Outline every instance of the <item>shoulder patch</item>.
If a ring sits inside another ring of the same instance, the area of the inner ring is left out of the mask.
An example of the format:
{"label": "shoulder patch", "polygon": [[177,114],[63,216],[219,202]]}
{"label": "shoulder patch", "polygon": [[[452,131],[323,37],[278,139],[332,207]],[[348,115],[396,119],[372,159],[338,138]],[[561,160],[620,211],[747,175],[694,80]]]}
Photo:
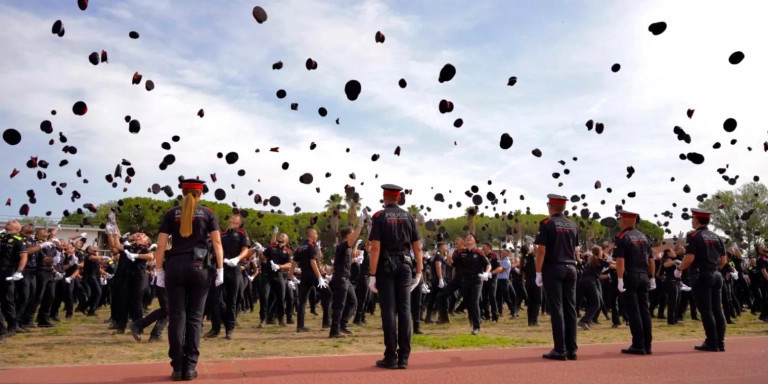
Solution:
{"label": "shoulder patch", "polygon": [[382,210],[379,211],[375,213],[374,213],[373,217],[376,218],[384,211]]}
{"label": "shoulder patch", "polygon": [[622,231],[617,237],[617,239],[622,239],[628,231],[626,230]]}
{"label": "shoulder patch", "polygon": [[542,220],[541,220],[540,224],[546,224],[550,219],[551,218],[546,218]]}
{"label": "shoulder patch", "polygon": [[238,228],[237,231],[238,232],[242,234],[245,234],[246,233],[244,229],[240,228]]}

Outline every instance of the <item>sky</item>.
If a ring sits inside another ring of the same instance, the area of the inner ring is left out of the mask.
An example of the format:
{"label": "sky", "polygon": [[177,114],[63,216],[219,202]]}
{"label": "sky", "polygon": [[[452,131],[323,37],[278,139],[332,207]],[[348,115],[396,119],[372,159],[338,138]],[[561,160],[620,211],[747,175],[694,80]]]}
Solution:
{"label": "sky", "polygon": [[[645,1],[641,2],[537,1],[430,2],[408,1],[179,1],[163,0],[91,1],[87,11],[79,11],[76,1],[30,1],[0,3],[0,130],[17,129],[23,137],[18,146],[0,142],[0,199],[12,198],[12,205],[0,207],[1,218],[16,217],[32,188],[37,202],[30,205],[30,215],[60,217],[62,211],[132,196],[167,197],[146,192],[152,184],[177,186],[177,176],[201,177],[212,191],[223,188],[226,202],[248,208],[319,211],[331,193],[343,193],[345,184],[355,186],[366,206],[378,209],[382,183],[393,183],[413,191],[406,202],[431,208],[427,219],[460,216],[472,200],[463,193],[476,185],[483,200],[479,210],[489,215],[517,210],[545,213],[546,194],[586,195],[577,205],[604,216],[614,215],[616,203],[655,222],[654,215],[670,210],[672,233],[690,228],[680,217],[683,207],[696,207],[698,196],[768,178],[768,154],[762,148],[768,137],[765,113],[768,55],[763,38],[768,32],[757,2]],[[137,172],[130,185],[119,179],[115,189],[104,179],[125,158]],[[43,181],[25,164],[32,155],[50,163]],[[351,102],[344,94],[345,83],[353,78],[363,85],[359,98]],[[280,207],[255,205],[250,190],[263,197],[280,196]],[[439,70],[448,62],[456,67],[455,78],[438,83]],[[88,54],[107,50],[110,62],[92,66]],[[269,20],[258,25],[251,13],[256,4],[265,8]],[[80,99],[89,105],[86,116],[74,116],[71,106]],[[666,31],[654,37],[647,26],[660,20],[668,24]],[[692,152],[703,154],[705,161],[699,166],[678,156]],[[142,123],[139,134],[129,134],[126,114]],[[67,31],[62,38],[51,34],[51,25],[59,18]],[[444,98],[456,105],[452,113],[440,114],[437,104]],[[672,129],[678,125],[691,136],[691,144],[678,140]],[[728,185],[715,170],[728,166],[727,176],[739,178],[734,186]],[[216,155],[237,152],[240,160],[230,166]],[[604,133],[586,130],[587,120],[604,123]],[[505,132],[513,138],[513,147],[503,150],[498,143]],[[722,123],[730,117],[738,122],[735,132],[725,132]],[[43,119],[51,122],[55,132],[46,135],[38,128]],[[729,64],[729,56],[739,50],[746,56],[738,65]],[[158,166],[169,153],[177,160],[163,171]],[[298,182],[304,172],[315,176],[309,186]],[[130,84],[135,71],[144,76],[141,85]],[[309,57],[319,65],[311,72],[303,66]],[[51,182],[68,184],[60,197]],[[494,206],[485,197],[490,190],[500,199]],[[75,155],[62,152],[64,144],[78,148]],[[386,35],[384,44],[374,42],[377,30]],[[156,83],[153,92],[144,89],[146,79]],[[73,203],[69,198],[75,189],[82,197]],[[510,75],[519,79],[514,86],[506,86]],[[271,70],[276,61],[284,62],[282,70]],[[275,96],[280,88],[288,93],[283,100]],[[436,193],[444,194],[445,203],[433,200]],[[138,31],[140,39],[129,39],[129,31]],[[465,122],[460,129],[452,125],[459,117]],[[402,77],[409,84],[402,90],[397,83]],[[13,178],[6,178],[15,167],[21,172]],[[326,118],[317,114],[320,107],[328,109]],[[617,73],[610,71],[615,62],[622,66]],[[627,166],[636,171],[627,179]]]}

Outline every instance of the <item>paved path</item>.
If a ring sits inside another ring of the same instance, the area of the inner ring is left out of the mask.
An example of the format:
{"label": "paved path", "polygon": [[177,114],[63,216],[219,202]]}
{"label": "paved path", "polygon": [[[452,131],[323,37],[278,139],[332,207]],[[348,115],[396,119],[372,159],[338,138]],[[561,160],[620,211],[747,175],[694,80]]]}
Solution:
{"label": "paved path", "polygon": [[[619,354],[623,344],[586,345],[580,348],[578,361],[548,361],[539,357],[550,349],[545,347],[481,350],[459,350],[413,353],[408,370],[382,370],[372,366],[379,356],[367,355],[202,361],[198,367],[199,376],[194,382],[221,383],[335,384],[400,383],[412,384],[449,383],[542,383],[595,384],[612,382],[653,384],[670,383],[768,383],[768,337],[729,338],[726,353],[697,352],[693,350],[694,340],[663,342],[655,343],[653,356],[632,356]],[[167,362],[133,364],[0,369],[0,383],[145,383],[168,382],[171,370]]]}

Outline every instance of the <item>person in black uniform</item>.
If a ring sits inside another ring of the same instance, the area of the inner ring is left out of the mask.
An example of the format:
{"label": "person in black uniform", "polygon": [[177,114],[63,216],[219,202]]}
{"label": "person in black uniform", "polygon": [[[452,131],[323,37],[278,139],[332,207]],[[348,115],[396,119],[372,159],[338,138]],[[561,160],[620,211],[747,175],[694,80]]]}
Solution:
{"label": "person in black uniform", "polygon": [[149,340],[150,343],[162,341],[161,334],[163,330],[168,323],[168,305],[167,292],[165,288],[157,286],[157,279],[156,274],[157,272],[155,264],[155,270],[152,271],[154,276],[155,294],[158,300],[159,308],[153,311],[140,319],[133,321],[131,328],[131,333],[133,337],[137,342],[141,342],[141,334],[145,328],[154,323]]}
{"label": "person in black uniform", "polygon": [[476,240],[474,234],[468,234],[465,238],[466,248],[453,256],[453,263],[462,274],[462,293],[464,301],[468,310],[470,324],[473,326],[472,335],[479,335],[481,323],[480,302],[483,284],[484,282],[488,282],[491,276],[490,268],[492,267],[482,250],[476,248]]}
{"label": "person in black uniform", "polygon": [[318,265],[319,253],[319,246],[316,242],[318,237],[317,231],[313,227],[308,227],[305,231],[306,240],[297,248],[293,258],[293,264],[290,268],[290,279],[293,280],[293,272],[297,266],[301,271],[301,278],[298,291],[298,297],[297,302],[298,306],[297,317],[297,332],[310,332],[309,328],[305,327],[305,319],[306,303],[311,289],[315,286],[319,289],[327,288],[327,284],[320,271]]}
{"label": "person in black uniform", "polygon": [[[182,204],[167,211],[159,228],[156,256],[156,286],[166,288],[169,307],[169,327],[168,331],[169,355],[173,371],[172,381],[191,380],[197,377],[196,367],[199,356],[198,346],[200,341],[204,306],[211,279],[209,238],[215,255],[215,285],[223,285],[223,252],[218,221],[213,211],[198,204],[202,193],[204,182],[193,179],[181,180]],[[166,252],[169,236],[173,238],[173,247]]]}
{"label": "person in black uniform", "polygon": [[[401,187],[386,183],[382,188],[385,207],[373,215],[371,232],[369,236],[371,243],[371,275],[368,287],[377,294],[380,305],[385,348],[384,358],[376,362],[376,367],[392,369],[407,369],[411,347],[411,319],[410,294],[421,280],[423,255],[420,246],[421,237],[414,219],[409,213],[398,206],[399,201],[404,199]],[[415,260],[411,259],[409,249],[413,249]],[[415,266],[416,278],[412,279],[412,270]]]}
{"label": "person in black uniform", "polygon": [[206,337],[216,337],[220,331],[222,315],[225,329],[225,338],[231,340],[237,317],[237,300],[241,284],[240,262],[248,253],[248,237],[244,229],[242,229],[242,219],[240,215],[232,215],[229,219],[229,227],[227,231],[221,235],[224,261],[224,280],[223,289],[219,291],[219,295],[214,299],[213,310],[219,310],[219,316],[212,316],[212,330],[204,336]]}
{"label": "person in black uniform", "polygon": [[547,359],[560,360],[570,359],[575,361],[577,352],[576,333],[577,321],[575,289],[577,276],[575,249],[577,245],[578,231],[576,224],[571,221],[563,214],[567,198],[560,195],[548,194],[548,207],[550,218],[542,220],[534,243],[537,245],[536,254],[536,285],[544,288],[547,304],[550,312],[554,347],[552,351],[542,356]]}
{"label": "person in black uniform", "polygon": [[[23,237],[19,235],[21,228],[19,222],[15,220],[10,220],[5,227],[5,233],[0,234],[0,342],[5,342],[6,336],[13,336],[19,331],[15,305],[15,288],[16,282],[23,279],[23,272],[27,262],[27,252],[25,243]],[[8,324],[6,329],[6,320]]]}
{"label": "person in black uniform", "polygon": [[760,296],[762,300],[761,305],[761,314],[759,319],[764,322],[768,322],[768,248],[761,246],[759,250],[759,256],[755,264],[755,268],[757,271],[755,275],[759,276],[759,281],[754,281],[753,284],[758,284],[760,288],[761,292]]}
{"label": "person in black uniform", "polygon": [[96,248],[92,246],[89,246],[85,249],[83,275],[83,285],[87,285],[89,293],[88,302],[82,306],[88,316],[96,316],[96,311],[98,307],[102,292],[100,281],[100,275],[101,269],[100,264],[102,257],[98,255]]}
{"label": "person in black uniform", "polygon": [[674,273],[676,277],[680,278],[684,270],[690,269],[694,297],[700,313],[706,336],[704,343],[694,348],[703,351],[721,352],[725,351],[724,341],[726,329],[726,323],[722,305],[722,298],[723,278],[719,271],[727,262],[724,243],[718,235],[708,229],[711,213],[700,209],[692,208],[692,227],[695,229],[686,236],[685,255],[682,262]]}
{"label": "person in black uniform", "polygon": [[436,325],[450,323],[448,315],[449,302],[458,290],[462,289],[463,283],[463,273],[454,262],[454,257],[465,250],[464,238],[455,238],[455,248],[452,254],[446,253],[446,264],[451,264],[446,266],[447,274],[451,275],[450,281],[446,282],[442,291],[437,297],[438,319]]}
{"label": "person in black uniform", "polygon": [[271,241],[268,247],[263,251],[264,260],[262,264],[262,273],[260,291],[260,323],[258,327],[261,328],[265,326],[269,317],[270,303],[274,300],[274,310],[281,326],[285,326],[284,316],[286,312],[292,313],[292,307],[286,311],[284,300],[285,296],[286,283],[283,271],[288,271],[291,267],[291,252],[288,235],[284,233],[277,235],[279,231],[278,227],[274,227]]}
{"label": "person in black uniform", "polygon": [[678,265],[682,264],[682,260],[678,259],[676,252],[672,249],[667,249],[663,251],[661,263],[662,271],[661,275],[666,293],[667,305],[667,325],[674,325],[682,322],[678,313],[680,297],[680,278],[674,276],[674,272]]}
{"label": "person in black uniform", "polygon": [[[498,322],[499,314],[499,306],[496,293],[498,284],[497,275],[503,271],[501,267],[499,257],[493,252],[491,243],[484,243],[481,248],[482,251],[490,263],[490,276],[482,285],[481,311],[485,320],[490,320],[495,323]],[[486,271],[484,269],[481,273]]]}
{"label": "person in black uniform", "polygon": [[427,313],[425,323],[430,324],[434,323],[434,316],[435,308],[438,307],[438,298],[446,285],[445,280],[446,271],[445,256],[444,256],[447,252],[447,248],[445,243],[441,242],[437,246],[437,250],[434,256],[432,257],[429,265],[430,269],[430,283],[431,287],[429,295],[426,300],[427,304]]}
{"label": "person in black uniform", "polygon": [[342,241],[336,246],[333,265],[333,272],[330,284],[330,288],[332,292],[332,307],[331,324],[329,338],[343,338],[352,333],[348,328],[347,325],[351,312],[357,308],[357,301],[354,288],[350,282],[352,259],[357,258],[358,247],[362,240],[358,240],[366,216],[365,209],[361,214],[357,229],[347,228],[342,229],[340,233]]}
{"label": "person in black uniform", "polygon": [[359,271],[355,291],[357,299],[357,307],[355,317],[353,323],[359,326],[367,325],[365,318],[365,310],[369,295],[369,288],[368,286],[370,274],[370,257],[369,253],[370,247],[370,241],[366,240],[363,252],[362,257],[358,256]]}
{"label": "person in black uniform", "polygon": [[55,326],[50,321],[50,310],[55,294],[54,265],[59,265],[61,258],[61,254],[55,245],[59,242],[44,242],[41,246],[41,250],[36,253],[37,265],[37,290],[35,304],[29,320],[31,322],[34,316],[34,312],[37,311],[36,321],[38,327],[47,328]]}
{"label": "person in black uniform", "polygon": [[114,324],[115,334],[124,334],[127,326],[128,317],[134,323],[143,317],[143,296],[148,284],[147,267],[147,262],[154,260],[154,254],[149,250],[150,240],[144,233],[134,233],[129,236],[128,245],[121,243],[119,236],[119,229],[116,224],[108,239],[113,253],[118,255],[118,269],[122,268],[120,275],[121,283],[118,288],[117,294],[120,298],[114,318]]}
{"label": "person in black uniform", "polygon": [[522,264],[523,262],[522,270],[525,281],[526,290],[528,295],[527,311],[528,325],[530,327],[538,326],[538,318],[542,301],[542,291],[540,286],[536,284],[535,280],[536,274],[536,258],[532,252],[530,252],[530,247],[527,245],[523,245],[520,250],[520,253],[523,259]]}
{"label": "person in black uniform", "polygon": [[616,263],[618,278],[618,291],[623,294],[625,313],[628,320],[632,336],[632,345],[628,348],[620,350],[622,353],[640,355],[651,354],[652,334],[652,321],[649,308],[649,290],[656,290],[655,279],[650,277],[655,275],[655,266],[651,242],[649,237],[635,228],[635,223],[640,220],[638,214],[622,210],[619,213],[621,220],[621,231],[614,241],[615,247],[613,255]]}

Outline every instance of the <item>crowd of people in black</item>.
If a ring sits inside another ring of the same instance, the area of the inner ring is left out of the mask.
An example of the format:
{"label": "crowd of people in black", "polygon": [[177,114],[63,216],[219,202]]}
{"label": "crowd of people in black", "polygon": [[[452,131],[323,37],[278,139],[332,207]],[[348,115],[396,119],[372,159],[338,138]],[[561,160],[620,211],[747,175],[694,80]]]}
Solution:
{"label": "crowd of people in black", "polygon": [[[47,230],[9,221],[2,236],[2,255],[0,259],[2,311],[4,322],[0,324],[0,340],[38,327],[47,328],[80,312],[85,316],[96,316],[100,308],[109,311],[110,327],[116,333],[125,333],[130,319],[133,336],[139,341],[144,329],[154,324],[148,341],[160,341],[167,321],[167,294],[154,281],[153,245],[145,234],[110,234],[111,255],[101,255],[83,236],[62,240],[56,238],[57,229]],[[221,233],[226,256],[224,284],[209,290],[205,313],[211,324],[205,338],[218,338],[224,326],[224,337],[232,339],[238,313],[259,311],[259,328],[271,325],[297,325],[297,332],[306,332],[303,315],[307,301],[310,314],[322,316],[322,328],[330,328],[330,337],[343,337],[352,333],[349,324],[364,325],[375,311],[377,295],[369,290],[369,242],[361,243],[358,230],[342,230],[343,246],[328,265],[319,255],[320,245],[312,240],[312,228],[302,244],[291,244],[288,235],[277,230],[266,247],[248,239],[241,226],[241,217],[234,215],[229,218],[229,228]],[[468,313],[473,333],[477,335],[483,322],[497,322],[506,313],[509,317],[527,316],[527,326],[539,326],[538,316],[547,312],[546,296],[535,282],[535,258],[532,245],[496,249],[489,243],[478,244],[471,234],[424,248],[424,276],[411,294],[413,333],[423,334],[422,323],[448,323],[454,315]],[[577,251],[577,307],[581,313],[578,326],[585,330],[602,321],[601,316],[615,328],[623,324],[623,299],[619,292],[613,243],[606,242],[583,252]],[[768,321],[768,250],[762,246],[757,254],[745,257],[737,246],[727,250],[728,263],[720,270],[723,277],[722,306],[729,325],[744,312],[759,313],[761,320]],[[649,294],[649,308],[652,314],[670,324],[681,324],[687,312],[691,320],[699,320],[690,274],[684,271],[679,278],[674,273],[686,249],[679,243],[654,257],[656,288]],[[154,298],[160,307],[144,316]],[[313,256],[306,257],[308,247],[314,249]]]}

